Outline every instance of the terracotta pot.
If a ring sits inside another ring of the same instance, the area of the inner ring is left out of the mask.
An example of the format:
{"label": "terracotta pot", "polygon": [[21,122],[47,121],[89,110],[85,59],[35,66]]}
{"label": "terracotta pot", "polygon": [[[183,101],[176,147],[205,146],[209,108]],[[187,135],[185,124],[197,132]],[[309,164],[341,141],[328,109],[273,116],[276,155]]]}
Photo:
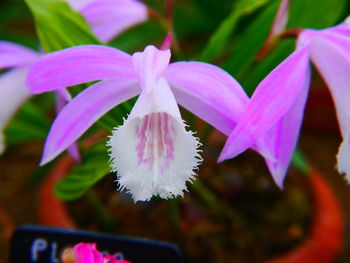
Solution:
{"label": "terracotta pot", "polygon": [[74,228],[75,224],[67,211],[66,205],[54,195],[53,190],[56,183],[66,175],[67,175],[74,163],[73,158],[68,155],[66,155],[54,166],[48,175],[42,183],[40,190],[39,197],[39,202],[38,213],[40,223],[44,225],[69,228]]}
{"label": "terracotta pot", "polygon": [[267,261],[266,263],[329,263],[334,261],[341,250],[344,238],[344,219],[342,210],[337,199],[336,195],[331,187],[317,170],[313,169],[309,177],[310,184],[312,191],[312,196],[314,204],[314,216],[309,235],[305,240],[291,251],[272,260]]}

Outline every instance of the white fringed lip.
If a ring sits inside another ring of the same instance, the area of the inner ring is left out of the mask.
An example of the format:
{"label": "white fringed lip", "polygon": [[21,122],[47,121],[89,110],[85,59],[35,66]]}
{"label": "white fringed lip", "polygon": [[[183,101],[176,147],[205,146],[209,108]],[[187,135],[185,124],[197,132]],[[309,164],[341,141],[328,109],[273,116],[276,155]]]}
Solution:
{"label": "white fringed lip", "polygon": [[132,196],[135,201],[148,201],[153,196],[159,195],[162,199],[167,199],[183,195],[186,190],[186,182],[193,180],[195,175],[193,170],[197,168],[201,161],[198,148],[200,144],[197,138],[194,137],[191,131],[186,131],[184,122],[178,120],[169,114],[164,112],[156,112],[140,117],[136,117],[127,119],[122,126],[115,129],[107,144],[110,148],[110,153],[112,170],[117,172],[117,179],[121,189],[126,189]]}

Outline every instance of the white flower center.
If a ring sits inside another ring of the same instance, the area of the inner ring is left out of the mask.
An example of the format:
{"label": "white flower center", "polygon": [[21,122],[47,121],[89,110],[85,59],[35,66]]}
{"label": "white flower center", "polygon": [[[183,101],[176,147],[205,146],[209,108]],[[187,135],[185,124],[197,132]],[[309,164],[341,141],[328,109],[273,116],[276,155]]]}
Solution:
{"label": "white flower center", "polygon": [[137,130],[137,134],[138,142],[137,146],[138,158],[139,164],[143,163],[147,163],[154,172],[158,172],[157,170],[160,164],[162,164],[162,170],[169,166],[169,162],[174,158],[173,154],[174,150],[173,140],[176,135],[176,131],[169,118],[168,114],[162,113],[156,112],[158,113],[151,113],[150,115],[146,115],[139,123]]}

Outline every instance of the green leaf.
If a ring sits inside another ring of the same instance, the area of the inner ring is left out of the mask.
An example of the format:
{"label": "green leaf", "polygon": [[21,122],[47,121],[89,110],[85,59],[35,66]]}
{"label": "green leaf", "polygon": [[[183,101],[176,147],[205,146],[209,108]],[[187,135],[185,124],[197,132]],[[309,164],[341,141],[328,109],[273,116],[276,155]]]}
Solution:
{"label": "green leaf", "polygon": [[[223,16],[228,12],[224,13],[217,10],[215,13],[220,13],[220,17],[213,15],[213,8],[210,9],[210,15],[203,2],[203,0],[196,0],[192,1],[187,1],[182,3],[181,1],[177,1],[174,16],[174,27],[177,37],[183,42],[190,41],[191,45],[189,48],[192,48],[194,38],[200,34],[206,35],[215,30],[217,26],[221,21]],[[229,6],[232,6],[231,2]],[[212,0],[209,1],[213,2]]]}
{"label": "green leaf", "polygon": [[6,138],[8,144],[12,144],[32,140],[44,139],[49,131],[50,126],[50,122],[45,115],[43,110],[31,101],[26,103],[16,115],[14,120],[7,126],[5,130]]}
{"label": "green leaf", "polygon": [[35,49],[38,45],[38,41],[36,37],[32,32],[31,28],[33,23],[31,14],[24,2],[20,1],[12,2],[14,1],[2,1],[0,11],[0,32],[1,40],[6,40],[17,43],[34,48]]}
{"label": "green leaf", "polygon": [[298,27],[303,28],[308,28],[321,29],[335,25],[337,23],[349,14],[345,13],[347,0],[307,0],[309,1],[301,0],[295,0],[291,2],[289,20],[287,26],[289,28],[294,28]]}
{"label": "green leaf", "polygon": [[103,129],[104,129],[109,132],[115,127],[123,124],[123,119],[127,117],[131,110],[133,106],[136,99],[131,99],[114,108],[102,117],[97,123],[97,125]]}
{"label": "green leaf", "polygon": [[246,29],[239,37],[239,41],[233,50],[232,54],[228,58],[222,66],[228,72],[239,80],[243,79],[241,76],[248,70],[253,61],[255,55],[261,47],[265,40],[269,32],[274,16],[277,11],[278,6],[278,2],[275,2],[266,7]]}
{"label": "green leaf", "polygon": [[207,46],[204,50],[201,56],[201,61],[210,61],[221,53],[226,46],[227,43],[230,36],[235,29],[238,21],[241,16],[249,14],[268,2],[270,0],[239,0],[234,6],[231,13],[220,25],[216,31],[211,37]]}
{"label": "green leaf", "polygon": [[65,1],[57,0],[25,0],[34,15],[38,35],[43,48],[45,52],[49,52],[81,44],[99,44],[99,42],[93,34],[83,17],[78,13],[72,10]]}
{"label": "green leaf", "polygon": [[163,28],[158,24],[150,21],[132,28],[128,30],[123,34],[120,35],[109,44],[109,45],[117,48],[129,53],[139,50],[144,48],[145,43],[151,43],[157,41],[161,43],[163,39],[166,34]]}
{"label": "green leaf", "polygon": [[109,162],[109,158],[105,144],[105,142],[96,144],[94,147],[85,152],[82,160],[82,164],[74,166],[68,175],[56,184],[54,190],[55,195],[59,198],[66,201],[71,201],[79,198],[89,189],[110,171]]}
{"label": "green leaf", "polygon": [[213,192],[212,192],[199,180],[195,180],[191,186],[191,187],[201,198],[206,204],[212,207],[212,206],[216,206],[219,202],[219,201]]}

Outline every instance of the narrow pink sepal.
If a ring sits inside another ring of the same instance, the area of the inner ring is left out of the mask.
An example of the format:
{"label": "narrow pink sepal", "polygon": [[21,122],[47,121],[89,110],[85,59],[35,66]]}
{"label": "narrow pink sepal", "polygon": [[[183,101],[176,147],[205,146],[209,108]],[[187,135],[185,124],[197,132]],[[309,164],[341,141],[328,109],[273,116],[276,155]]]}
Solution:
{"label": "narrow pink sepal", "polygon": [[53,124],[50,131],[45,144],[44,149],[43,157],[40,165],[43,165],[50,161],[66,149],[80,137],[90,126],[111,109],[121,103],[137,95],[140,91],[134,80],[115,79],[113,80],[101,81],[91,86],[80,93],[65,106],[59,114]]}
{"label": "narrow pink sepal", "polygon": [[67,148],[67,150],[70,155],[75,161],[76,163],[80,163],[81,161],[81,156],[79,150],[78,145],[77,143],[73,143],[72,145]]}
{"label": "narrow pink sepal", "polygon": [[328,28],[323,30],[319,30],[324,33],[326,33],[324,34],[331,33],[338,34],[345,37],[350,37],[350,24],[348,22],[344,22],[340,24],[333,27]]}
{"label": "narrow pink sepal", "polygon": [[33,63],[40,58],[40,54],[32,50],[21,45],[6,41],[0,41],[0,69],[3,68],[8,68],[21,66],[25,66]]}
{"label": "narrow pink sepal", "polygon": [[100,0],[96,1],[93,1],[89,3],[82,7],[79,11],[85,18],[91,27],[96,36],[103,42],[106,43],[110,41],[118,35],[127,29],[133,26],[146,21],[148,17],[148,13],[147,8],[142,2],[133,0]]}
{"label": "narrow pink sepal", "polygon": [[59,113],[64,107],[71,99],[71,95],[70,94],[67,90],[68,89],[62,88],[64,89],[57,90],[56,93],[56,99],[55,103],[56,113]]}
{"label": "narrow pink sepal", "polygon": [[291,159],[296,147],[303,118],[305,106],[310,85],[311,72],[308,70],[303,86],[296,98],[293,104],[287,112],[267,134],[264,139],[269,139],[269,148],[274,150],[274,155],[277,161],[272,161],[268,159],[264,159],[274,180],[278,187],[282,189],[284,181]]}
{"label": "narrow pink sepal", "polygon": [[337,42],[330,41],[322,38],[314,38],[311,42],[310,52],[312,60],[324,79],[331,92],[335,104],[337,116],[343,141],[339,149],[337,157],[338,162],[337,167],[340,173],[346,173],[349,179],[350,173],[349,157],[350,155],[350,145],[349,141],[350,135],[350,109],[349,111],[350,91],[349,87],[350,79],[350,55],[349,50],[345,48]]}
{"label": "narrow pink sepal", "polygon": [[235,128],[230,135],[219,157],[219,162],[236,156],[250,147],[256,142],[259,137],[264,135],[267,131],[271,129],[281,117],[285,115],[294,102],[303,86],[308,71],[309,63],[308,50],[306,45],[294,52],[286,59],[259,84],[252,97],[248,105],[246,110],[242,115]]}
{"label": "narrow pink sepal", "polygon": [[170,32],[168,32],[165,39],[164,38],[164,42],[163,42],[161,47],[160,50],[166,50],[171,48],[172,40],[172,33]]}
{"label": "narrow pink sepal", "polygon": [[0,127],[3,127],[11,118],[19,108],[25,100],[27,100],[30,96],[30,95],[25,85],[25,78],[28,71],[28,67],[18,67],[20,68],[13,69],[0,75]]}
{"label": "narrow pink sepal", "polygon": [[171,86],[177,102],[182,106],[207,122],[220,131],[227,135],[229,135],[249,101],[248,97],[238,82],[222,69],[216,66],[210,64],[199,62],[176,62],[169,65],[165,73],[165,75]]}
{"label": "narrow pink sepal", "polygon": [[[350,62],[350,29],[348,33],[349,34],[342,34],[335,30],[331,31],[325,32],[319,36],[312,38],[314,39],[313,43],[314,42],[316,38],[322,39],[326,42],[327,42],[331,45],[346,57],[347,57]],[[313,49],[311,46],[311,50]]]}
{"label": "narrow pink sepal", "polygon": [[3,130],[8,123],[14,116],[24,102],[29,99],[31,95],[29,93],[25,84],[25,79],[28,71],[28,67],[19,67],[8,71],[0,75],[0,154],[4,151],[5,147],[3,132]]}
{"label": "narrow pink sepal", "polygon": [[[56,109],[57,115],[71,99],[70,93],[65,89],[61,89],[56,92]],[[81,158],[79,150],[77,143],[74,143],[70,146],[69,146],[67,150],[73,159],[78,163],[82,162],[81,161]]]}
{"label": "narrow pink sepal", "polygon": [[311,43],[310,53],[312,61],[320,72],[330,90],[336,106],[338,119],[341,129],[342,134],[345,138],[348,135],[343,132],[345,131],[350,131],[350,112],[349,108],[350,92],[349,86],[350,76],[350,49],[347,50],[337,42],[333,42],[326,39],[318,38],[314,38]]}
{"label": "narrow pink sepal", "polygon": [[350,37],[350,25],[344,22],[336,26],[320,30],[310,29],[306,29],[302,31],[298,38],[297,42],[299,47],[306,43],[311,43],[309,42],[316,38],[321,38],[327,41],[328,42],[332,42],[337,45],[343,49],[348,53],[350,49],[349,45]]}
{"label": "narrow pink sepal", "polygon": [[27,83],[31,93],[40,93],[59,89],[83,83],[99,80],[113,78],[132,78],[136,79],[136,74],[132,65],[131,56],[119,50],[108,47],[96,45],[86,45],[82,46],[78,46],[51,53],[46,55],[39,61],[32,66],[28,74]]}
{"label": "narrow pink sepal", "polygon": [[[177,62],[169,65],[166,71],[165,75],[170,83],[174,94],[178,103],[226,135],[229,136],[241,115],[244,111],[249,101],[248,97],[238,82],[222,69],[216,66],[210,64],[199,62]],[[260,147],[255,145],[251,147],[266,158],[274,160],[274,158],[270,153],[269,147]]]}

